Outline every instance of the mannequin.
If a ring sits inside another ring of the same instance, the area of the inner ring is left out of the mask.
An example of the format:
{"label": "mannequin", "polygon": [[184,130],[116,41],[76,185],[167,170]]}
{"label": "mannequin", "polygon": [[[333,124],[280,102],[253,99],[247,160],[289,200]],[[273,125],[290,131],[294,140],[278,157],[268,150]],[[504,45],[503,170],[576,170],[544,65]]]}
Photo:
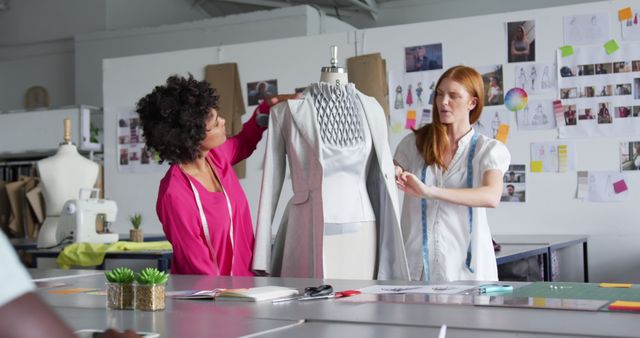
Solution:
{"label": "mannequin", "polygon": [[[374,279],[376,248],[376,228],[374,212],[367,195],[365,177],[352,177],[348,178],[341,175],[339,168],[331,163],[340,162],[345,163],[342,157],[351,157],[350,167],[367,166],[372,150],[370,141],[362,141],[360,149],[354,149],[353,145],[342,148],[323,143],[321,146],[326,165],[324,176],[323,200],[327,201],[347,191],[351,197],[346,196],[342,201],[346,202],[350,199],[364,197],[362,203],[364,207],[359,213],[353,213],[348,217],[326,217],[330,215],[345,214],[341,211],[342,203],[324,203],[324,210],[325,218],[323,244],[323,256],[324,278],[339,279]],[[333,86],[336,90],[348,84],[348,75],[342,67],[338,67],[336,46],[331,46],[331,67],[322,67],[321,71],[320,82]],[[365,152],[362,161],[353,160],[354,152]],[[320,125],[324,122],[321,114],[315,117]],[[367,129],[364,124],[360,123],[361,133]],[[358,120],[362,120],[365,116],[353,116]],[[347,111],[341,114],[346,118]]]}
{"label": "mannequin", "polygon": [[38,248],[48,247],[57,245],[56,238],[56,232],[63,205],[66,201],[79,198],[79,192],[81,188],[93,188],[98,177],[99,168],[98,164],[86,158],[79,154],[76,147],[71,141],[71,119],[64,119],[64,138],[56,154],[37,162],[38,171],[41,179],[46,208],[46,217],[38,237]]}
{"label": "mannequin", "polygon": [[[361,93],[348,80],[348,75],[337,63],[337,48],[332,45],[331,66],[322,68],[319,83],[314,83],[305,90],[303,99],[293,100],[273,106],[271,112],[256,232],[253,269],[270,273],[275,276],[346,279],[408,279],[408,269],[399,223],[399,212],[393,167],[386,135],[386,119],[382,109],[376,100]],[[285,157],[289,159],[294,195],[288,205],[271,254],[271,226],[285,175]]]}

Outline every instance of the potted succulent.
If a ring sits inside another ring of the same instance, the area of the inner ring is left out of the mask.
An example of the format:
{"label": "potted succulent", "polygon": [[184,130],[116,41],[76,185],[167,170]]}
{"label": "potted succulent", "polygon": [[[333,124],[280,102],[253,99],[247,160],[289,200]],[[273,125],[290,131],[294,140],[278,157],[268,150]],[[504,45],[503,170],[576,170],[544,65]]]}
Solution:
{"label": "potted succulent", "polygon": [[136,282],[135,305],[136,309],[148,311],[164,310],[165,306],[165,284],[168,280],[169,274],[160,271],[156,268],[149,267],[142,270],[136,277]]}
{"label": "potted succulent", "polygon": [[142,216],[140,213],[136,213],[129,218],[129,219],[132,226],[132,229],[130,229],[130,241],[135,242],[142,242],[144,241],[144,237],[142,229],[140,229],[140,227],[142,223]]}
{"label": "potted succulent", "polygon": [[125,267],[119,267],[105,273],[107,281],[107,307],[111,309],[132,309],[133,305],[134,293],[133,284],[135,277],[133,270]]}

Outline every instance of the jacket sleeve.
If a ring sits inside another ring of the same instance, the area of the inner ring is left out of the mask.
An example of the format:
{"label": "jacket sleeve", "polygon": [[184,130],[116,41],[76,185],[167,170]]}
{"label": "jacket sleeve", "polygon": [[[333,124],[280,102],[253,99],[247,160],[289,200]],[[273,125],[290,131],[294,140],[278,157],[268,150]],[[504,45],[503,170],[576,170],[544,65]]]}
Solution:
{"label": "jacket sleeve", "polygon": [[164,195],[159,198],[157,206],[157,210],[158,216],[162,224],[164,233],[171,244],[173,248],[172,265],[172,272],[178,274],[219,275],[218,265],[214,263],[211,253],[203,235],[201,221],[199,218],[199,213],[191,207],[187,206],[186,203],[192,203],[195,207],[195,201],[192,196],[187,202],[184,198],[180,198],[175,194],[168,190]]}
{"label": "jacket sleeve", "polygon": [[256,120],[258,112],[261,107],[259,106],[254,112],[250,119],[244,123],[241,131],[237,134],[227,139],[225,143],[220,146],[220,150],[226,154],[229,162],[233,165],[237,164],[251,155],[256,148],[258,143],[262,139],[262,135],[266,128],[258,125]]}
{"label": "jacket sleeve", "polygon": [[281,192],[286,170],[286,146],[283,127],[283,119],[289,109],[289,102],[283,102],[271,108],[264,161],[263,173],[256,229],[256,233],[252,269],[257,272],[265,272],[269,273],[271,268],[271,245],[272,231],[271,227]]}

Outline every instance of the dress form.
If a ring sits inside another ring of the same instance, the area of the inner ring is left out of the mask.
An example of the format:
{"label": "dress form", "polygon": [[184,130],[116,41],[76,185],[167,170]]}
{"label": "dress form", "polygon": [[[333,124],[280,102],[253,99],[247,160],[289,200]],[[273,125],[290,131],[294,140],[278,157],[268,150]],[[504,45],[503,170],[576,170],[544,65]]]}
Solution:
{"label": "dress form", "polygon": [[99,168],[98,164],[86,158],[79,154],[76,147],[71,141],[71,136],[70,132],[71,126],[69,119],[64,119],[64,138],[57,152],[52,156],[38,161],[37,166],[43,187],[43,191],[46,208],[46,217],[38,237],[38,248],[47,247],[56,245],[56,232],[62,208],[65,202],[72,199],[78,199],[80,189],[84,188],[88,189],[93,188],[98,177]]}
{"label": "dress form", "polygon": [[[325,217],[323,244],[323,256],[324,278],[339,279],[373,279],[375,274],[377,232],[375,218],[372,207],[366,192],[365,176],[361,176],[362,184],[353,184],[352,188],[359,185],[364,192],[352,197],[356,199],[361,198],[367,199],[361,203],[366,206],[365,214],[372,214],[369,218],[347,220],[346,222],[333,222]],[[320,82],[333,86],[342,87],[348,84],[348,75],[343,68],[337,66],[337,46],[331,46],[331,67],[322,67],[321,71]],[[340,182],[338,179],[334,180],[329,177],[325,178],[326,185],[323,192],[325,203],[325,212],[329,213],[337,208],[331,208],[328,200],[346,190],[352,191],[355,189],[343,189],[346,187],[338,183],[332,184],[328,182]],[[365,117],[361,116],[363,128],[367,128]],[[370,154],[372,148],[369,140],[366,150]],[[327,172],[334,170],[327,160]],[[345,155],[349,156],[348,149],[344,149]]]}

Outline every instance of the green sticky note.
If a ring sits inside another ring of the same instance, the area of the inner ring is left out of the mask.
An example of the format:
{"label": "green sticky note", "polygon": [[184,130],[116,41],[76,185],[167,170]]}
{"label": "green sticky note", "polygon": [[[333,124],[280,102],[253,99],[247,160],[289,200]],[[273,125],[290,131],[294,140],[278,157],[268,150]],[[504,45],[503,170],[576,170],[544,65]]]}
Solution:
{"label": "green sticky note", "polygon": [[619,46],[615,40],[616,39],[614,39],[607,41],[604,45],[605,50],[608,55],[609,55],[618,50],[619,48]]}
{"label": "green sticky note", "polygon": [[573,46],[569,45],[565,45],[565,46],[560,47],[562,57],[566,57],[574,54]]}
{"label": "green sticky note", "polygon": [[531,161],[530,165],[531,169],[531,172],[542,172],[543,164],[543,162],[541,161]]}

